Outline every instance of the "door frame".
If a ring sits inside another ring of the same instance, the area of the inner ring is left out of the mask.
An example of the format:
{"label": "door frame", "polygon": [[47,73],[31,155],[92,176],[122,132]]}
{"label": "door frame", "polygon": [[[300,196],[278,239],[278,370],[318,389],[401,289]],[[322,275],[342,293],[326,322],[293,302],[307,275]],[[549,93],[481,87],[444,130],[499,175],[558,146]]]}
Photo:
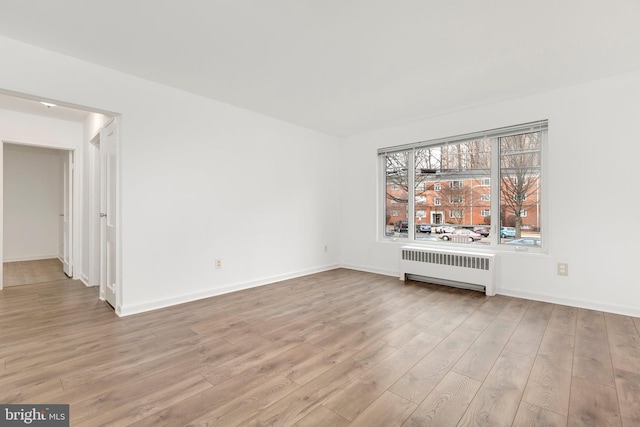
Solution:
{"label": "door frame", "polygon": [[[120,190],[121,186],[120,169],[120,116],[115,115],[105,122],[90,139],[85,146],[86,151],[85,156],[87,172],[85,176],[87,180],[84,184],[88,186],[88,199],[83,202],[89,206],[87,213],[87,240],[89,247],[84,250],[88,255],[86,269],[89,275],[84,277],[88,286],[99,286],[99,299],[109,303],[113,308],[117,315],[121,315],[122,296],[121,263]],[[115,182],[112,189],[114,193],[114,210],[109,213],[115,220],[114,242],[114,254],[110,259],[115,262],[114,269],[111,275],[106,274],[109,266],[105,261],[107,236],[105,226],[106,219],[101,215],[106,208],[104,199],[107,195],[106,190],[106,178],[104,160],[105,129],[113,125],[116,135],[116,147],[113,158],[115,170]],[[113,305],[107,301],[106,279],[113,276],[115,300]]]}
{"label": "door frame", "polygon": [[[74,160],[73,174],[71,178],[74,183],[81,183],[81,168],[78,161],[77,148],[72,146],[58,145],[43,143],[22,141],[13,139],[7,139],[1,138],[0,141],[0,237],[0,243],[4,243],[4,144],[9,144],[30,146],[57,150],[71,152]],[[81,198],[80,185],[73,185],[71,194],[72,218],[70,227],[72,234],[72,246],[71,261],[72,265],[73,279],[77,278],[78,267],[80,258],[80,240],[81,232],[80,221],[76,221],[80,216],[80,203]],[[0,260],[4,263],[4,253],[3,244],[0,244]],[[3,290],[3,274],[0,274],[0,290]]]}

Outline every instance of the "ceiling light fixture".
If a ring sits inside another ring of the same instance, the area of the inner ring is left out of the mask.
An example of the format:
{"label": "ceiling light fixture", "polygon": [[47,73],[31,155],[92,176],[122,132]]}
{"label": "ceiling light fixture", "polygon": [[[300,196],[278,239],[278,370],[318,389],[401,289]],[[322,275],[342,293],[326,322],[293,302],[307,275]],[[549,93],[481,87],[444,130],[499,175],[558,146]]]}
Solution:
{"label": "ceiling light fixture", "polygon": [[48,108],[55,107],[58,105],[56,104],[55,104],[47,102],[41,101],[41,104],[47,107]]}

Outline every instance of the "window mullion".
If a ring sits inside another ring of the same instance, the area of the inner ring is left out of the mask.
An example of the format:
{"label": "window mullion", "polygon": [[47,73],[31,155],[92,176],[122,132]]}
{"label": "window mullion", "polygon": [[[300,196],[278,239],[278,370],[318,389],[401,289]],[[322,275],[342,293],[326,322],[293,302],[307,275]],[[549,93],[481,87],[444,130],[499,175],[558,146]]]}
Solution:
{"label": "window mullion", "polygon": [[415,240],[415,168],[415,149],[411,149],[408,154],[407,168],[408,196],[407,212],[408,230],[408,236],[409,240]]}
{"label": "window mullion", "polygon": [[500,159],[500,151],[499,138],[491,138],[491,171],[490,169],[491,177],[491,233],[490,231],[492,245],[497,245],[500,241]]}

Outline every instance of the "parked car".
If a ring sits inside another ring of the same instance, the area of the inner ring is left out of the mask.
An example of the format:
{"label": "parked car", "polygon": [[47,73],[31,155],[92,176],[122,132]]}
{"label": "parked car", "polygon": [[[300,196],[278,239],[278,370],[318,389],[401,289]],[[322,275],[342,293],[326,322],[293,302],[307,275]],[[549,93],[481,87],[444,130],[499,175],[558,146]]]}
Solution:
{"label": "parked car", "polygon": [[508,242],[506,244],[512,245],[529,246],[541,246],[541,243],[540,238],[534,237],[525,237],[523,238],[515,239]]}
{"label": "parked car", "polygon": [[402,233],[407,233],[408,231],[408,220],[398,220],[394,225],[394,231]]}
{"label": "parked car", "polygon": [[456,239],[462,239],[466,238],[467,240],[471,242],[479,240],[483,237],[479,234],[467,229],[454,229],[454,231],[449,233],[445,233],[440,236],[441,239],[446,241]]}
{"label": "parked car", "polygon": [[431,225],[425,224],[416,224],[416,232],[425,233],[431,234]]}
{"label": "parked car", "polygon": [[503,238],[515,237],[516,235],[516,229],[513,227],[501,227],[500,232],[500,237]]}
{"label": "parked car", "polygon": [[439,234],[444,233],[450,233],[454,231],[455,231],[455,227],[454,227],[447,225],[440,225],[435,228],[435,232]]}
{"label": "parked car", "polygon": [[484,227],[474,227],[473,230],[473,232],[477,233],[483,236],[484,237],[488,237],[490,233],[490,231],[488,228]]}

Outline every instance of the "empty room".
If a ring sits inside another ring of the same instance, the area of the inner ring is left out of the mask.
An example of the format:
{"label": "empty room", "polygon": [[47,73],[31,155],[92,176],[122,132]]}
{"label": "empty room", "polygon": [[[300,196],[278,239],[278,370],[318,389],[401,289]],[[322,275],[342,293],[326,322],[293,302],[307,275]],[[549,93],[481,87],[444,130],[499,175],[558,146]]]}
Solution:
{"label": "empty room", "polygon": [[0,131],[2,274],[0,281],[0,425],[155,426],[640,426],[640,303],[635,219],[640,210],[635,173],[640,155],[640,4],[636,0],[511,2],[356,1],[88,1],[0,0]]}

